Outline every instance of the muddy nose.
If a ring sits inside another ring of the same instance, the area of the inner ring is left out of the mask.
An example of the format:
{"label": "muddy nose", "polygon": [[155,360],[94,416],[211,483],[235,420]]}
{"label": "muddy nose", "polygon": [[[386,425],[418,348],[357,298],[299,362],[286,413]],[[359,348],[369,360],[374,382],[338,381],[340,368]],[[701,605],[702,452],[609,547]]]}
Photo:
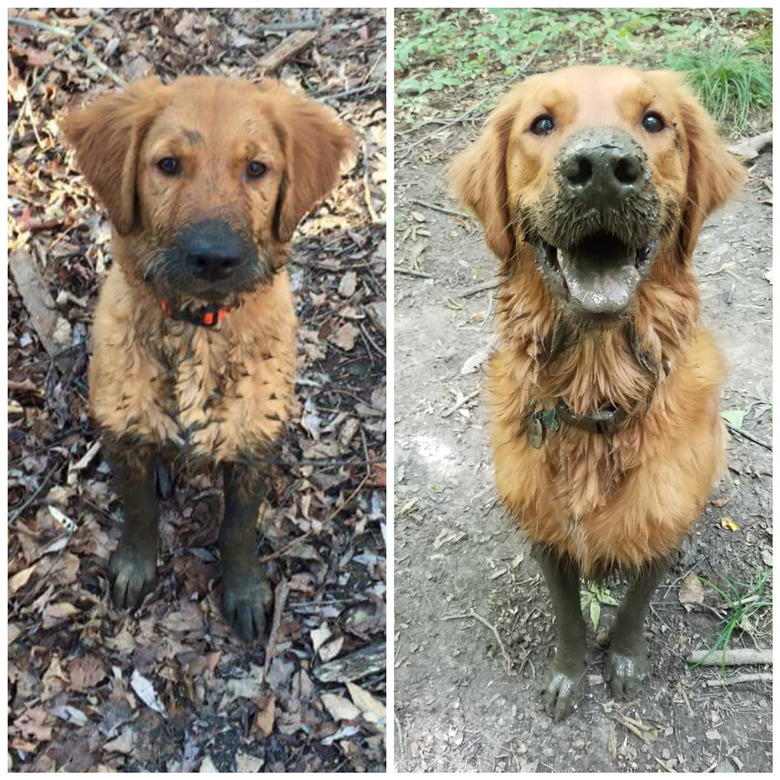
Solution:
{"label": "muddy nose", "polygon": [[648,175],[645,165],[646,158],[641,148],[629,135],[617,130],[608,129],[579,135],[571,140],[561,152],[558,165],[561,187],[571,196],[590,206],[610,205],[630,197],[643,189]]}
{"label": "muddy nose", "polygon": [[230,277],[234,271],[247,261],[245,242],[227,223],[221,220],[206,220],[190,227],[181,235],[181,244],[189,267],[194,276],[209,281],[218,281]]}

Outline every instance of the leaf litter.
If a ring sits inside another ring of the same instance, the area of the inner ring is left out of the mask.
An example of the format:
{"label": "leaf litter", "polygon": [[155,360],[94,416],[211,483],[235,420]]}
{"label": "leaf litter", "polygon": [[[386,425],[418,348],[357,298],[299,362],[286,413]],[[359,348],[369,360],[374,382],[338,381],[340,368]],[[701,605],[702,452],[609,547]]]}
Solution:
{"label": "leaf litter", "polygon": [[[21,771],[379,771],[385,767],[385,574],[385,488],[386,188],[385,19],[382,9],[27,10],[9,19],[9,558],[9,769]],[[110,227],[58,138],[57,121],[88,94],[148,75],[164,78],[206,72],[255,79],[264,72],[327,103],[356,129],[359,149],[339,188],[301,224],[289,267],[299,316],[298,410],[293,414],[272,473],[273,496],[260,513],[265,532],[259,551],[274,587],[285,594],[268,646],[248,647],[230,635],[212,595],[217,568],[216,535],[222,500],[210,475],[174,480],[172,499],[162,504],[159,586],[134,615],[116,611],[106,597],[106,563],[119,535],[121,511],[95,433],[88,421],[86,373],[90,327],[99,281],[111,262]],[[335,718],[325,702],[348,703],[353,719]]]}

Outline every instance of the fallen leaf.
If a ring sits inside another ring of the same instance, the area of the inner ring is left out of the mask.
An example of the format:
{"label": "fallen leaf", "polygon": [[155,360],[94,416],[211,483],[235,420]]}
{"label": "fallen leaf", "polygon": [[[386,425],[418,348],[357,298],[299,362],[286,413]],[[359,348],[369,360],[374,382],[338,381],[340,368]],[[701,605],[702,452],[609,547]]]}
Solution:
{"label": "fallen leaf", "polygon": [[385,705],[370,693],[356,684],[351,682],[347,682],[347,687],[354,703],[360,710],[365,720],[371,723],[378,724],[382,724],[386,718],[386,709]]}
{"label": "fallen leaf", "polygon": [[153,685],[150,681],[134,669],[131,676],[130,683],[132,688],[146,706],[166,717],[166,712],[164,706],[158,697]]}
{"label": "fallen leaf", "polygon": [[350,323],[345,323],[330,336],[330,341],[340,348],[346,351],[350,351],[354,348],[355,340],[358,334],[358,330]]}
{"label": "fallen leaf", "polygon": [[313,647],[315,653],[319,652],[319,648],[333,635],[326,622],[317,628],[310,631],[310,635]]}
{"label": "fallen leaf", "polygon": [[341,651],[344,643],[344,637],[342,636],[329,643],[321,647],[319,651],[319,655],[322,661],[325,662],[329,661],[337,657]]}
{"label": "fallen leaf", "polygon": [[323,693],[320,697],[323,704],[333,720],[354,720],[359,717],[361,713],[360,709],[345,698],[335,694],[329,693]]}
{"label": "fallen leaf", "polygon": [[729,517],[725,516],[721,519],[720,523],[723,528],[729,530],[733,532],[739,530],[740,526]]}
{"label": "fallen leaf", "polygon": [[456,542],[466,537],[466,532],[460,531],[455,531],[444,527],[437,536],[433,543],[433,549],[437,550],[446,543]]}
{"label": "fallen leaf", "polygon": [[341,297],[350,298],[355,293],[357,281],[357,274],[353,271],[348,271],[341,278],[338,289],[338,293]]}
{"label": "fallen leaf", "polygon": [[693,605],[699,605],[703,604],[705,596],[704,587],[699,578],[693,571],[685,579],[678,593],[678,598],[681,604],[689,611]]}

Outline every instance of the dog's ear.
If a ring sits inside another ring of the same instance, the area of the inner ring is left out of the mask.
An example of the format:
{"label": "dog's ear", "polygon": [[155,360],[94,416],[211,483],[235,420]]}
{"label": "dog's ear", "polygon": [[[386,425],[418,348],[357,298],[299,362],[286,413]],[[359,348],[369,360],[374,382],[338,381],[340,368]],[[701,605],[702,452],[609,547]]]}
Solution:
{"label": "dog's ear", "polygon": [[274,218],[274,232],[278,240],[285,244],[290,241],[300,219],[337,184],[341,166],[354,149],[355,141],[351,128],[339,119],[331,109],[309,98],[294,95],[275,82],[264,82],[260,88],[273,99],[274,125],[285,155],[285,166]]}
{"label": "dog's ear", "polygon": [[521,92],[517,89],[510,93],[488,119],[480,135],[474,144],[458,155],[452,162],[449,173],[453,190],[461,202],[472,210],[483,226],[487,245],[503,262],[514,256],[515,239],[511,225],[512,214],[508,198],[507,173],[507,152],[512,124],[520,105]]}
{"label": "dog's ear", "polygon": [[703,222],[714,210],[723,205],[746,178],[745,168],[737,157],[728,152],[713,120],[686,86],[681,81],[681,74],[666,72],[665,76],[673,82],[669,87],[677,99],[678,118],[688,146],[688,167],[686,187],[686,201],[683,207],[683,225],[680,237],[680,244],[685,257],[691,257]]}
{"label": "dog's ear", "polygon": [[73,111],[66,116],[61,126],[67,140],[75,149],[79,168],[106,208],[117,232],[124,235],[131,232],[135,224],[136,210],[136,181],[138,152],[145,133],[159,107],[165,87],[155,79],[150,78],[132,84],[120,91],[99,96],[96,100],[84,108]]}

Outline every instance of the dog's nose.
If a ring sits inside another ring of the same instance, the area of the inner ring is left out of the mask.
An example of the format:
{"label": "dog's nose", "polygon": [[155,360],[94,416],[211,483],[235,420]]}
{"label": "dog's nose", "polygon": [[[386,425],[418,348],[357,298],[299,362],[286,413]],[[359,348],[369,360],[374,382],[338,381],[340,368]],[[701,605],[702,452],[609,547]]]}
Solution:
{"label": "dog's nose", "polygon": [[601,206],[619,202],[643,190],[647,176],[644,153],[635,141],[626,134],[616,130],[607,129],[586,134],[580,134],[569,142],[563,150],[559,159],[558,168],[562,188],[586,205]]}
{"label": "dog's nose", "polygon": [[230,277],[236,269],[242,266],[248,260],[244,241],[228,224],[221,220],[207,220],[190,227],[181,237],[181,241],[187,263],[194,276],[209,281],[218,281]]}

